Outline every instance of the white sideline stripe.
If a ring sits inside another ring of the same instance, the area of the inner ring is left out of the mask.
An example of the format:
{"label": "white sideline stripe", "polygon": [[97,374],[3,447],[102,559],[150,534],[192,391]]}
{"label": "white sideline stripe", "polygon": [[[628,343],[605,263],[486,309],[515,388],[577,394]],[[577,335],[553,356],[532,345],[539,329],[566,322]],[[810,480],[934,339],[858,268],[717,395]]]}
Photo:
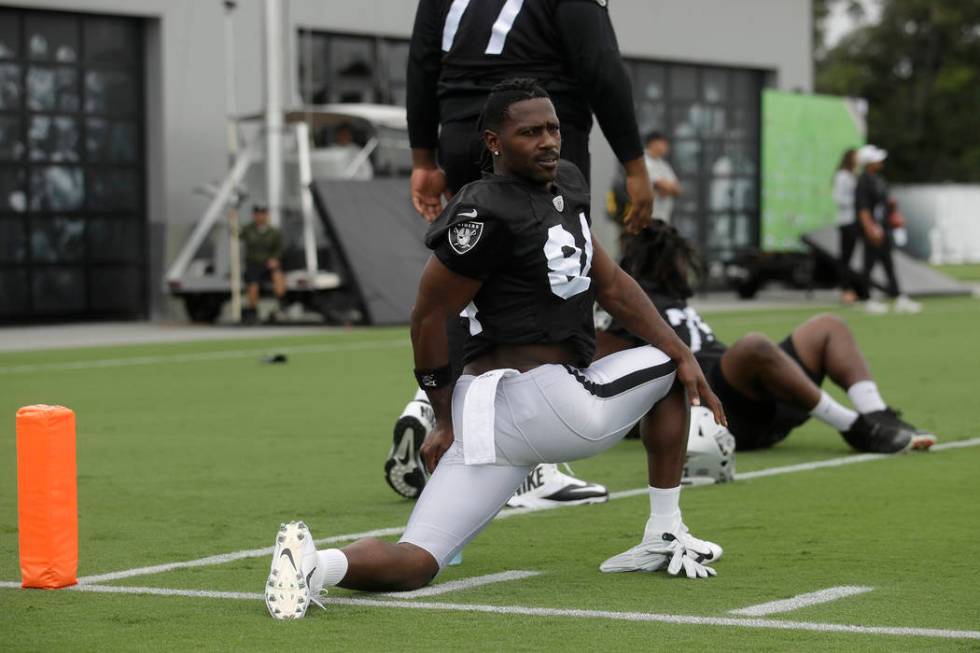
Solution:
{"label": "white sideline stripe", "polygon": [[49,363],[16,365],[0,367],[0,375],[46,371],[81,370],[167,363],[180,363],[245,358],[271,353],[325,353],[403,347],[409,346],[411,341],[405,340],[377,340],[354,343],[323,345],[280,346],[272,345],[262,348],[258,348],[166,355],[144,356]]}
{"label": "white sideline stripe", "polygon": [[514,570],[497,573],[461,579],[438,584],[412,591],[386,593],[382,595],[400,599],[409,599],[439,595],[451,592],[464,590],[490,584],[515,580],[519,580],[540,575],[543,572]]}
{"label": "white sideline stripe", "polygon": [[[247,558],[270,556],[274,548],[270,547],[246,550],[216,555],[188,561],[182,561],[82,577],[78,579],[79,584],[85,584],[112,581],[132,577],[166,572],[178,569],[206,566],[225,563]],[[891,456],[878,454],[861,454],[820,461],[765,469],[736,475],[736,479],[745,479],[766,477],[882,459]],[[406,527],[385,528],[362,532],[337,535],[315,540],[316,545],[339,543],[367,537],[397,536],[403,533]],[[503,519],[541,511],[567,508],[568,506],[557,505],[532,508],[505,509],[498,514],[495,519]],[[934,445],[932,451],[970,447],[980,445],[980,437]],[[639,488],[610,493],[610,500],[613,500],[648,494],[648,488]]]}
{"label": "white sideline stripe", "polygon": [[[640,622],[654,622],[685,625],[700,625],[745,628],[789,630],[869,635],[885,635],[980,640],[980,631],[908,627],[884,627],[732,617],[712,617],[650,613],[504,606],[477,604],[387,600],[354,598],[325,598],[324,604],[354,606],[481,613],[543,617],[562,617],[582,619],[601,619]],[[239,600],[265,600],[262,593],[233,592],[97,585],[79,585],[67,589],[82,592],[133,594]],[[20,588],[18,582],[0,582],[0,588]]]}
{"label": "white sideline stripe", "polygon": [[730,611],[729,613],[744,616],[761,616],[791,611],[810,606],[833,601],[843,598],[872,591],[873,587],[853,586],[839,586],[808,593],[802,594],[786,599],[768,602]]}
{"label": "white sideline stripe", "polygon": [[[894,454],[859,454],[820,461],[763,469],[750,472],[735,474],[735,480],[744,480],[824,468],[835,467],[889,458]],[[980,445],[980,437],[937,444],[931,447],[931,451],[939,451],[951,449],[971,447]],[[913,452],[909,455],[928,455],[928,453]]]}

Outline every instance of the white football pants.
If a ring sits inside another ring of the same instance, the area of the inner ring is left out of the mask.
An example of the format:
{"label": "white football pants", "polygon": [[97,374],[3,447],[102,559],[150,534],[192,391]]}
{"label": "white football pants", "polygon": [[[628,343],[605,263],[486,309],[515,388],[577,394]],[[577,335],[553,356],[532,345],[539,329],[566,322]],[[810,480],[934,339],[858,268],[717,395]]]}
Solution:
{"label": "white football pants", "polygon": [[495,464],[464,465],[466,434],[462,428],[464,398],[475,377],[463,374],[454,388],[453,402],[454,443],[444,455],[419,498],[401,540],[423,548],[435,558],[441,569],[491,521],[536,464],[569,461],[594,456],[616,444],[672,388],[676,366],[664,353],[649,345],[612,354],[583,369],[557,364],[543,365],[520,375],[501,378],[493,401]]}

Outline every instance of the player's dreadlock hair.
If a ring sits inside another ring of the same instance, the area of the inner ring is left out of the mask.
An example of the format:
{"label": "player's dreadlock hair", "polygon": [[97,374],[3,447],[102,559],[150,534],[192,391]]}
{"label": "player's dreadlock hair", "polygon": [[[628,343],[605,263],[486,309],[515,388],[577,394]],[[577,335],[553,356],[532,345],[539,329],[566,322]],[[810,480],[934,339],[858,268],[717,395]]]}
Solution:
{"label": "player's dreadlock hair", "polygon": [[[511,104],[525,100],[537,98],[551,98],[546,90],[538,84],[535,79],[527,78],[512,78],[500,82],[493,86],[481,112],[478,123],[478,130],[481,135],[486,130],[498,131],[507,117],[507,111]],[[493,158],[490,152],[485,148],[481,154],[481,169],[492,172],[493,166]]]}
{"label": "player's dreadlock hair", "polygon": [[680,235],[676,228],[660,220],[654,220],[650,227],[637,235],[627,237],[625,244],[625,254],[620,266],[643,287],[679,299],[686,299],[692,296],[691,279],[699,279],[703,276],[704,268],[700,256],[691,243]]}

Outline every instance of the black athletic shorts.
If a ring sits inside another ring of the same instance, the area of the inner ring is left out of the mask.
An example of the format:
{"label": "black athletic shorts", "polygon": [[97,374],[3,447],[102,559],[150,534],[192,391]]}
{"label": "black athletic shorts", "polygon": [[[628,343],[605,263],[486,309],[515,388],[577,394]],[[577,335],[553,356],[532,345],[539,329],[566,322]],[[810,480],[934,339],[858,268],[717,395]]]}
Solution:
{"label": "black athletic shorts", "polygon": [[[729,424],[729,430],[735,438],[737,451],[768,448],[783,440],[791,431],[806,422],[810,417],[809,412],[789,403],[773,400],[754,400],[743,395],[731,386],[724,377],[720,362],[709,371],[707,381],[723,404]],[[814,383],[820,386],[823,380],[823,375],[814,373],[805,367],[799,357],[791,340],[791,336],[787,336],[778,346],[792,359],[797,363]]]}
{"label": "black athletic shorts", "polygon": [[259,263],[247,262],[245,266],[244,275],[244,280],[246,284],[261,283],[264,281],[271,282],[271,272],[265,263]]}

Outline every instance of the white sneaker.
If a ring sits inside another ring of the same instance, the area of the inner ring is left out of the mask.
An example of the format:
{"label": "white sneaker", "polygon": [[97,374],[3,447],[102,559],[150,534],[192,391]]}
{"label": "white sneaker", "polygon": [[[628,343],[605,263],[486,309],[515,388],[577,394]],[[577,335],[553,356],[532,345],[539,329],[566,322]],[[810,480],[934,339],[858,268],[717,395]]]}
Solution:
{"label": "white sneaker", "polygon": [[870,314],[883,314],[887,313],[889,309],[887,304],[873,299],[868,299],[860,303],[861,308],[866,312]]}
{"label": "white sneaker", "polygon": [[703,578],[716,573],[708,564],[716,561],[722,557],[723,549],[717,544],[699,539],[691,535],[687,527],[681,522],[677,527],[668,532],[646,529],[641,543],[622,553],[608,559],[600,565],[600,571],[607,573],[642,571],[654,572],[666,567],[670,574],[675,575],[683,568],[689,578]]}
{"label": "white sneaker", "polygon": [[893,306],[893,310],[897,313],[915,314],[922,311],[922,304],[914,301],[905,295],[901,295],[895,299]]}
{"label": "white sneaker", "polygon": [[265,598],[267,609],[272,617],[279,620],[303,618],[311,601],[323,607],[317,599],[320,589],[314,577],[317,567],[317,554],[311,533],[303,521],[281,524],[276,539],[270,570],[265,589]]}
{"label": "white sneaker", "polygon": [[425,438],[434,426],[434,413],[428,401],[412,400],[406,407],[394,426],[393,443],[385,464],[385,479],[392,489],[403,497],[414,499],[420,495],[427,479],[423,462],[419,454],[420,448]]}
{"label": "white sneaker", "polygon": [[[600,503],[608,501],[609,495],[607,488],[599,484],[584,481],[560,472],[556,464],[540,464],[528,474],[525,480],[506,505],[513,508],[521,507],[536,508],[563,505],[574,505]],[[570,466],[565,467],[571,472]]]}

